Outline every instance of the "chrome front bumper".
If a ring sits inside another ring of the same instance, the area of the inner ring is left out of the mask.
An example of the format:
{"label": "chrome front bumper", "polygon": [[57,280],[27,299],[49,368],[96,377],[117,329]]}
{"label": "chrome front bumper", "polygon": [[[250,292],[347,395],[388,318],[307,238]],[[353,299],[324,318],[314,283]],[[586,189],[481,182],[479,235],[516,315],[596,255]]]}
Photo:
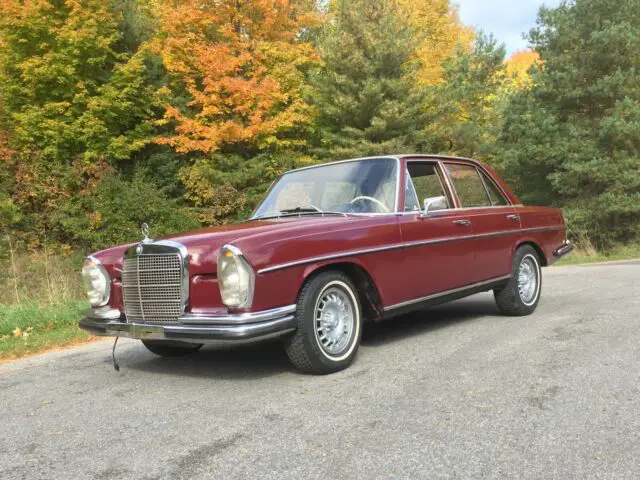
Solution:
{"label": "chrome front bumper", "polygon": [[296,323],[294,315],[296,305],[292,305],[259,312],[238,314],[212,315],[198,315],[186,314],[179,318],[179,323],[167,325],[156,325],[133,323],[128,323],[118,310],[106,308],[90,310],[84,319],[80,321],[80,327],[94,335],[105,336],[114,336],[150,340],[169,340],[196,343],[249,343],[277,337],[295,331]]}

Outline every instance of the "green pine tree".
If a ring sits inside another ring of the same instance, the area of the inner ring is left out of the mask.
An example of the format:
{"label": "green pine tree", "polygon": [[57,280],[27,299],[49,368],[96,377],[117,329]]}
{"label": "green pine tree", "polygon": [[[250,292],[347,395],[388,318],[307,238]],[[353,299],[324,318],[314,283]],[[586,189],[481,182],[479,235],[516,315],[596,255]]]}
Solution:
{"label": "green pine tree", "polygon": [[514,181],[524,200],[545,204],[565,205],[574,235],[587,237],[599,247],[607,247],[612,243],[640,238],[640,10],[637,0],[577,0],[563,3],[556,9],[541,8],[537,27],[530,32],[530,42],[541,55],[542,65],[534,74],[532,88],[516,95],[507,111],[502,139],[506,172]]}
{"label": "green pine tree", "polygon": [[332,20],[327,23],[324,34],[320,36],[319,49],[324,66],[312,79],[314,90],[313,100],[316,106],[321,156],[335,158],[354,157],[413,150],[419,149],[421,130],[424,125],[423,102],[415,77],[417,66],[412,60],[418,39],[393,0],[370,1],[366,0],[339,0],[333,4]]}
{"label": "green pine tree", "polygon": [[428,138],[433,151],[471,157],[479,157],[485,160],[490,160],[495,149],[495,142],[500,130],[504,98],[503,90],[506,77],[504,60],[505,56],[505,48],[492,37],[479,32],[475,40],[472,52],[460,47],[455,56],[444,64],[445,70],[443,81],[429,88],[427,113],[429,119],[427,127]]}

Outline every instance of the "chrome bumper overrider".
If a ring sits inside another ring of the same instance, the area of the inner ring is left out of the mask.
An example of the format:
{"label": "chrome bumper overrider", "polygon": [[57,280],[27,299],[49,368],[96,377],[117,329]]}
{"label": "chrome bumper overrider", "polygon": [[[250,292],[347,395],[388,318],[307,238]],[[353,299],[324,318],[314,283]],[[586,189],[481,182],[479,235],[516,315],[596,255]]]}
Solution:
{"label": "chrome bumper overrider", "polygon": [[95,335],[127,337],[137,339],[162,340],[173,340],[197,343],[217,343],[222,342],[245,343],[263,340],[279,336],[294,331],[296,326],[294,314],[295,305],[252,313],[216,315],[201,315],[185,314],[179,318],[180,323],[168,325],[154,325],[135,323],[128,323],[118,310],[107,308],[90,310],[80,323],[80,327]]}
{"label": "chrome bumper overrider", "polygon": [[554,250],[553,255],[556,257],[560,257],[564,256],[568,254],[574,249],[574,245],[569,240],[565,240],[567,241],[562,245],[556,249]]}

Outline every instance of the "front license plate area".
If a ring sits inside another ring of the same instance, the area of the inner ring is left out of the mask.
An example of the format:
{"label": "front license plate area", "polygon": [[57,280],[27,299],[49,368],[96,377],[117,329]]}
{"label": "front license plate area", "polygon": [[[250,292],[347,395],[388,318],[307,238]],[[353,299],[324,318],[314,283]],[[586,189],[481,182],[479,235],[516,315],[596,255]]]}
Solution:
{"label": "front license plate area", "polygon": [[156,338],[164,336],[164,328],[157,326],[135,325],[131,325],[130,330],[132,337],[140,339],[149,339]]}

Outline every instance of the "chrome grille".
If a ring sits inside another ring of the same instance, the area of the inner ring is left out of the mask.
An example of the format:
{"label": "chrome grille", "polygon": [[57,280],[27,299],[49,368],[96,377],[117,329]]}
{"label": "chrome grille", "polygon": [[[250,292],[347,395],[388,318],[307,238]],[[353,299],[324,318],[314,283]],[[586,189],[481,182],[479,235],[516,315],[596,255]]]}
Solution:
{"label": "chrome grille", "polygon": [[178,251],[174,253],[157,253],[149,254],[143,253],[137,256],[131,256],[124,259],[122,275],[122,284],[123,300],[127,321],[131,323],[160,324],[170,324],[178,322],[178,318],[183,312],[183,260],[181,255]]}

